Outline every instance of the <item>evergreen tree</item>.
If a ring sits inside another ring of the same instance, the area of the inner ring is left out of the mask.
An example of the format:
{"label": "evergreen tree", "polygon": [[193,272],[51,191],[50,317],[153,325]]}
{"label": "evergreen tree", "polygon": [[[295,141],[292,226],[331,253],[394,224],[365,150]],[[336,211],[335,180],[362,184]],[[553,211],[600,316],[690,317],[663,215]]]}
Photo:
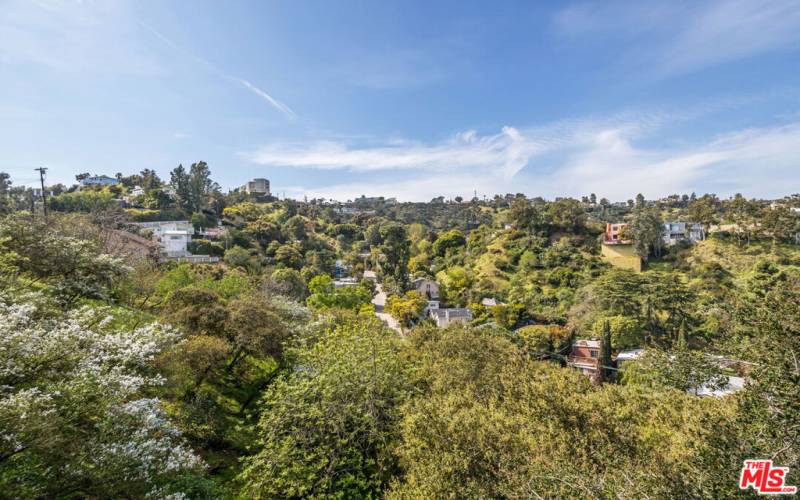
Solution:
{"label": "evergreen tree", "polygon": [[611,328],[610,323],[607,319],[603,325],[603,336],[601,344],[601,351],[599,361],[600,365],[599,370],[602,375],[602,381],[605,382],[610,381],[612,377],[611,362]]}
{"label": "evergreen tree", "polygon": [[383,239],[383,243],[380,248],[385,255],[385,260],[383,264],[384,276],[392,279],[395,285],[401,290],[405,290],[408,285],[408,263],[410,255],[410,243],[405,226],[398,224],[391,224],[381,229],[381,235]]}
{"label": "evergreen tree", "polygon": [[651,252],[658,257],[660,256],[663,245],[663,222],[657,209],[638,209],[634,215],[629,227],[635,250],[639,256],[646,260]]}
{"label": "evergreen tree", "polygon": [[191,191],[189,185],[189,176],[182,164],[180,164],[170,172],[170,182],[174,190],[180,207],[184,210],[191,211]]}

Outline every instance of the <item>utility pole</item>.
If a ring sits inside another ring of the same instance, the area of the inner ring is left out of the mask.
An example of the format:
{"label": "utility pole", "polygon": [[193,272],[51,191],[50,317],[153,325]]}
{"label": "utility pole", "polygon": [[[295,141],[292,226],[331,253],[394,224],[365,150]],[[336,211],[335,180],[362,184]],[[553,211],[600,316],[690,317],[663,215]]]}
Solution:
{"label": "utility pole", "polygon": [[40,179],[42,192],[43,202],[43,209],[45,220],[47,216],[47,204],[45,188],[44,181],[44,175],[47,170],[48,169],[44,167],[40,167],[33,170],[40,172]]}

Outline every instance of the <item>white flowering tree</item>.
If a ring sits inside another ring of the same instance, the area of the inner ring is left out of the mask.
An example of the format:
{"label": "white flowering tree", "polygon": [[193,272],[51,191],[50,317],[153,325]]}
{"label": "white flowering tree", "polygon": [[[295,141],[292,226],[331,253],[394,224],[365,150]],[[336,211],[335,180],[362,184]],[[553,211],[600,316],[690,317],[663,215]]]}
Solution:
{"label": "white flowering tree", "polygon": [[130,271],[122,259],[105,253],[98,239],[90,234],[78,234],[83,227],[94,228],[91,224],[79,220],[70,225],[71,219],[52,218],[47,221],[38,218],[34,219],[24,215],[15,214],[0,220],[0,283],[12,276],[21,275],[38,282],[50,284],[53,294],[63,306],[70,307],[80,298],[108,300],[112,297],[115,288]]}
{"label": "white flowering tree", "polygon": [[7,497],[166,497],[174,495],[207,496],[210,485],[203,475],[203,462],[187,445],[177,429],[169,422],[159,399],[146,396],[164,381],[151,367],[154,357],[180,340],[178,333],[155,323],[127,332],[113,328],[113,319],[100,310],[84,308],[56,318],[40,317],[35,304],[29,301],[15,304],[0,294],[0,491]]}

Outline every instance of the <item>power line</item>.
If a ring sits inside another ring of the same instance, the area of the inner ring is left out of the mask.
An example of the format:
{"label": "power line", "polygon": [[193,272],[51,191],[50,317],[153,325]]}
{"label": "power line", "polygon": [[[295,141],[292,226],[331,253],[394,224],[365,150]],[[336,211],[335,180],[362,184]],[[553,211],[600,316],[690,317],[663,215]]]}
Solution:
{"label": "power line", "polygon": [[43,209],[45,220],[47,216],[47,203],[45,187],[44,182],[44,176],[47,169],[46,167],[40,167],[33,170],[40,172],[40,180],[42,192],[43,204]]}

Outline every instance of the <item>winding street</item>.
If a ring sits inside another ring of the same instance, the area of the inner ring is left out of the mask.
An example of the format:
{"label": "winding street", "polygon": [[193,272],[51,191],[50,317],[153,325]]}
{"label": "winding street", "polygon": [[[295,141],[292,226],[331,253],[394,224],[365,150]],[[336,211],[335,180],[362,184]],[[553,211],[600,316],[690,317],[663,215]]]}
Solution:
{"label": "winding street", "polygon": [[388,326],[402,335],[403,334],[402,329],[398,321],[389,314],[383,311],[388,297],[384,291],[381,283],[376,283],[376,293],[371,302],[375,307],[375,315],[380,319],[385,322]]}

